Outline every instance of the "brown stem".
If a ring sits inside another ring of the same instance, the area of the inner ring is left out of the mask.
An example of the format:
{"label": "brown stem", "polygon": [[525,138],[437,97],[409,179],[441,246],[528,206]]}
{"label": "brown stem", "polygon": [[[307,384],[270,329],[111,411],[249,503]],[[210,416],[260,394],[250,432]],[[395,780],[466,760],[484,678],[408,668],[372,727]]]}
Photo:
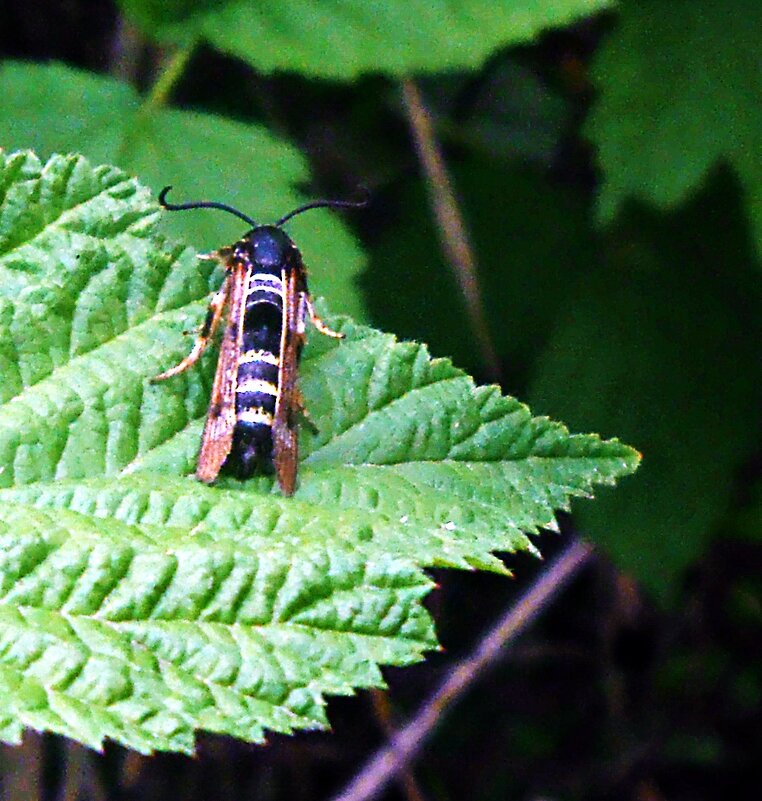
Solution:
{"label": "brown stem", "polygon": [[500,364],[496,349],[492,340],[484,311],[483,301],[473,249],[453,189],[441,151],[435,136],[431,116],[415,83],[410,78],[402,82],[403,98],[416,149],[426,180],[443,252],[453,272],[464,300],[471,330],[476,340],[485,369],[492,380],[500,381]]}
{"label": "brown stem", "polygon": [[[374,714],[387,738],[391,739],[394,735],[393,717],[391,705],[387,690],[371,690],[371,700]],[[419,787],[412,771],[407,765],[400,770],[399,781],[407,801],[424,801],[424,797]]]}
{"label": "brown stem", "polygon": [[128,21],[124,15],[119,15],[114,36],[111,45],[109,71],[112,76],[134,86],[138,84],[138,76],[141,62],[145,48],[145,40],[138,28]]}

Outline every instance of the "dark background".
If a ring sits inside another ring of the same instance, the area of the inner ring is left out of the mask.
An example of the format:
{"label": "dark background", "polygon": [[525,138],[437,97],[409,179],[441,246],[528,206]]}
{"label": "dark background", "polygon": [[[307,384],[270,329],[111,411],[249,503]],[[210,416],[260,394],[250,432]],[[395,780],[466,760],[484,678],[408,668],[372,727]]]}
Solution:
{"label": "dark background", "polygon": [[[710,799],[748,796],[762,779],[762,669],[758,656],[762,630],[762,565],[758,393],[738,390],[760,382],[745,366],[759,360],[758,315],[759,273],[737,175],[722,161],[684,203],[665,212],[632,203],[606,228],[594,223],[594,198],[601,176],[583,126],[595,98],[590,64],[618,21],[612,13],[545,35],[535,45],[497,52],[479,71],[422,78],[417,82],[432,114],[480,266],[484,308],[500,363],[488,365],[479,356],[454,279],[441,250],[397,83],[377,75],[342,84],[287,75],[264,76],[210,49],[198,48],[172,97],[173,103],[265,125],[296,145],[311,161],[315,196],[352,196],[359,184],[371,189],[372,208],[347,220],[370,257],[361,285],[370,321],[380,328],[424,341],[486,382],[498,371],[503,389],[577,429],[619,435],[645,453],[644,470],[581,517],[562,519],[562,537],[548,533],[538,541],[547,563],[571,536],[588,535],[604,547],[545,614],[447,716],[413,768],[415,786],[391,785],[386,799]],[[390,687],[387,703],[373,693],[329,702],[334,732],[276,736],[264,747],[201,735],[196,759],[170,755],[142,757],[111,745],[99,756],[59,738],[29,734],[22,747],[0,751],[0,799],[324,799],[340,788],[384,740],[383,725],[405,720],[544,565],[527,556],[509,560],[517,579],[442,571],[430,602],[445,649],[414,668],[385,671]],[[0,56],[15,59],[54,60],[150,86],[163,53],[126,26],[113,5],[93,0],[40,3],[5,0],[0,9]],[[582,354],[598,366],[593,379],[574,360]],[[695,517],[699,524],[686,531],[683,520]],[[708,477],[693,470],[715,463]],[[132,55],[127,65],[123,56],[126,38]]]}

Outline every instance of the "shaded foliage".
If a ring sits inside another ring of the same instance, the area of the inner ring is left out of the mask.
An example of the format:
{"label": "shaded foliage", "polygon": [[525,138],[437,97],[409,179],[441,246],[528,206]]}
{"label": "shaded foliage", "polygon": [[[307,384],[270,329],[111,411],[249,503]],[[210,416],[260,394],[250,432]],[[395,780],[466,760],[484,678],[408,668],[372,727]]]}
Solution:
{"label": "shaded foliage", "polygon": [[[533,39],[492,26],[478,46],[421,80],[477,249],[491,331],[501,355],[505,390],[576,426],[624,436],[644,452],[644,472],[561,523],[568,534],[581,527],[627,575],[601,560],[443,724],[415,772],[431,797],[706,798],[743,795],[758,773],[762,673],[750,658],[761,632],[760,488],[758,323],[758,146],[759,85],[755,70],[754,4],[670,3],[621,3],[602,17],[570,23],[573,3],[539,4],[562,15],[542,22],[526,3],[532,35],[553,22],[567,26]],[[288,53],[233,47],[231,32],[205,11],[198,19],[202,40],[173,89],[173,105],[196,109],[192,119],[159,102],[133,136],[136,149],[122,161],[122,132],[144,99],[126,84],[73,72],[71,66],[108,71],[143,89],[154,85],[157,50],[130,29],[115,6],[78,0],[63,7],[8,2],[0,10],[0,48],[13,58],[60,58],[69,67],[28,68],[0,67],[5,102],[0,109],[0,146],[87,151],[87,130],[112,140],[110,150],[89,156],[139,172],[154,190],[170,182],[190,197],[215,195],[269,220],[293,205],[298,194],[350,196],[361,181],[373,189],[374,206],[349,221],[369,257],[366,268],[345,229],[295,220],[295,234],[314,272],[313,285],[333,309],[422,341],[479,377],[482,369],[439,248],[395,83],[380,72],[430,67],[445,48],[407,51],[403,36],[374,68],[374,48],[351,48],[335,59],[321,46],[319,63],[288,65]],[[358,700],[332,700],[333,736],[274,737],[268,750],[202,736],[198,761],[168,755],[148,761],[110,745],[97,764],[61,741],[28,739],[22,749],[2,751],[4,797],[53,797],[67,782],[89,799],[101,785],[122,797],[324,797],[349,777],[382,736]],[[418,666],[385,671],[399,715],[411,713],[449,665],[517,592],[501,575],[436,572],[441,589],[429,598],[447,651]],[[240,233],[222,217],[171,220],[172,232],[199,247],[214,247]],[[134,4],[147,39],[166,37],[144,10],[174,8],[182,20],[186,4]],[[207,374],[187,389],[190,412],[202,414]],[[516,553],[509,565],[524,581],[540,567]],[[199,296],[215,282],[202,269],[193,281]],[[270,150],[273,159],[251,163],[252,143]],[[191,437],[181,464],[192,463]]]}

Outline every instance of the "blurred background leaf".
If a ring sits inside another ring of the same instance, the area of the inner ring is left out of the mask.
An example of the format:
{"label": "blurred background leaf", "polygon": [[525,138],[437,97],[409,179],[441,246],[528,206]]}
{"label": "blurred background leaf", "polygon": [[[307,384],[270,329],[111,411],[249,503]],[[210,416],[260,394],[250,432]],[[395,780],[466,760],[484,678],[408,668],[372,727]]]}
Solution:
{"label": "blurred background leaf", "polygon": [[585,130],[596,144],[603,178],[599,202],[601,218],[609,221],[629,196],[666,208],[673,207],[697,190],[715,165],[728,162],[739,176],[747,201],[745,213],[750,217],[758,255],[762,253],[762,161],[760,157],[760,131],[762,127],[762,76],[759,63],[759,32],[762,28],[762,4],[747,0],[717,3],[712,0],[674,0],[666,4],[657,0],[622,2],[621,14],[611,35],[604,40],[594,66],[594,80],[600,95]]}
{"label": "blurred background leaf", "polygon": [[221,2],[182,0],[166,3],[155,0],[119,0],[120,5],[147,35],[174,42],[203,37],[220,51],[233,54],[260,71],[292,71],[311,76],[349,79],[366,72],[386,72],[397,76],[416,71],[438,71],[474,68],[480,65],[494,49],[533,38],[546,28],[568,24],[575,19],[610,6],[613,0],[557,0],[553,3],[532,2],[528,4],[519,0],[462,0],[457,4],[427,0],[410,0],[403,6],[393,0],[376,0],[372,4],[358,0],[293,0],[286,4],[267,3],[262,0],[225,0]]}
{"label": "blurred background leaf", "polygon": [[[80,152],[94,163],[113,163],[140,177],[157,193],[164,185],[173,185],[172,201],[207,199],[219,200],[238,207],[262,223],[276,219],[305,199],[295,190],[308,180],[307,164],[295,149],[262,128],[198,112],[173,110],[142,101],[139,95],[125,83],[58,65],[5,64],[0,67],[0,142],[6,149],[31,148],[44,157],[55,153]],[[298,219],[289,227],[308,265],[313,265],[313,291],[332,298],[335,309],[362,319],[364,311],[354,282],[363,262],[357,246],[336,215],[319,209],[308,220]],[[231,216],[213,212],[167,215],[166,230],[204,252],[231,242],[243,234],[243,224]]]}
{"label": "blurred background leaf", "polygon": [[758,346],[762,340],[762,300],[757,273],[753,269],[753,246],[737,200],[737,183],[725,170],[715,175],[699,198],[667,218],[641,208],[629,208],[618,227],[608,233],[607,257],[597,270],[585,276],[569,294],[567,311],[558,325],[548,348],[537,364],[530,396],[543,411],[562,409],[573,424],[625,433],[644,455],[643,475],[616,496],[606,497],[596,509],[582,510],[578,518],[584,531],[610,551],[622,568],[633,573],[656,594],[674,600],[686,568],[698,558],[732,500],[732,478],[756,450],[760,430],[755,419],[762,405],[762,367]]}
{"label": "blurred background leaf", "polygon": [[[523,370],[543,349],[555,318],[566,306],[569,289],[580,273],[590,270],[596,257],[584,201],[560,187],[549,185],[540,172],[514,161],[481,155],[464,157],[453,169],[454,184],[470,231],[480,271],[486,314],[501,359],[508,367],[508,378],[517,386]],[[479,362],[452,270],[444,259],[427,200],[426,188],[421,180],[407,180],[388,201],[399,220],[394,228],[372,245],[369,268],[360,278],[370,315],[382,327],[427,342],[436,355],[450,355],[455,362],[478,370]]]}

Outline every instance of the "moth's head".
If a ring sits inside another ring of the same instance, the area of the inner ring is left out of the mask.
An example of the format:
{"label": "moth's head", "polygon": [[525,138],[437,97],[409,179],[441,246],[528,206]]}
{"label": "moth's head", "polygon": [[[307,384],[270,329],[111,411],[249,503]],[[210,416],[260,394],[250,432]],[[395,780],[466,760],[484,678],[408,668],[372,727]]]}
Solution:
{"label": "moth's head", "polygon": [[267,225],[269,226],[258,226],[248,233],[244,239],[247,245],[249,256],[253,263],[262,267],[273,267],[283,264],[292,248],[294,247],[292,241],[280,227]]}

